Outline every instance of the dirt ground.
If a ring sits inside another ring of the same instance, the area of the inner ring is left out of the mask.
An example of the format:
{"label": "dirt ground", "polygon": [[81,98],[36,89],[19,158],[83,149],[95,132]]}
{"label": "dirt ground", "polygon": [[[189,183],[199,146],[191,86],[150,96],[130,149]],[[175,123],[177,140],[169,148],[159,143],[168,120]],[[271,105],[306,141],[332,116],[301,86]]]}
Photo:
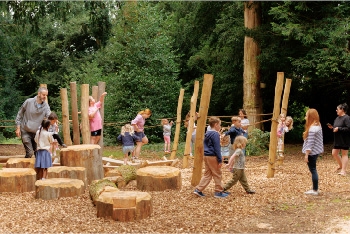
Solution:
{"label": "dirt ground", "polygon": [[[319,177],[320,196],[303,195],[305,191],[309,190],[311,186],[311,176],[306,165],[302,160],[301,145],[286,145],[285,159],[283,165],[277,167],[273,178],[267,178],[267,155],[256,157],[247,157],[246,172],[249,184],[257,193],[253,195],[246,194],[239,183],[230,190],[231,194],[226,199],[218,199],[213,197],[214,189],[213,182],[203,191],[207,196],[201,199],[193,194],[194,187],[190,184],[192,168],[182,169],[180,164],[182,179],[182,189],[177,191],[169,190],[161,192],[151,192],[153,209],[151,217],[135,222],[124,223],[96,217],[96,209],[91,202],[88,192],[81,196],[77,197],[46,201],[34,198],[34,192],[21,194],[5,193],[0,194],[0,233],[24,232],[65,233],[71,232],[76,233],[86,232],[93,233],[119,232],[134,233],[200,233],[218,232],[227,233],[236,233],[240,232],[253,233],[349,233],[350,227],[350,170],[347,176],[341,176],[334,172],[336,164],[331,155],[331,147],[327,146],[323,155],[317,162]],[[11,155],[24,154],[23,145],[0,145],[0,155]],[[231,174],[224,168],[223,173],[223,182],[229,181]],[[131,184],[124,190],[136,190],[135,186]]]}

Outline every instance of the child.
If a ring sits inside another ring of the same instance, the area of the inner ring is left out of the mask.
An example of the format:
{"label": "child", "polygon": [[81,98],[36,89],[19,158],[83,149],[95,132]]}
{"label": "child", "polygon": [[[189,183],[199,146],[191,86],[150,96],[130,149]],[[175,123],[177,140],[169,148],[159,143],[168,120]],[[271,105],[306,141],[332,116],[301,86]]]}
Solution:
{"label": "child", "polygon": [[163,119],[162,118],[161,123],[163,126],[163,130],[164,146],[164,152],[166,153],[170,153],[170,145],[171,139],[170,141],[171,132],[171,128],[173,124],[173,121],[172,121],[169,123],[168,119]]}
{"label": "child", "polygon": [[285,114],[281,113],[278,121],[279,123],[277,129],[277,135],[278,139],[277,152],[279,157],[284,157],[283,153],[284,149],[284,137],[285,133],[290,131],[293,127],[293,120],[291,116],[285,117]]}
{"label": "child", "polygon": [[58,117],[56,113],[55,112],[51,112],[48,118],[48,119],[50,122],[50,127],[48,128],[48,132],[51,132],[53,137],[54,141],[52,144],[51,149],[52,157],[55,158],[53,163],[58,163],[58,158],[56,158],[56,151],[58,147],[58,143],[59,144],[64,148],[68,147],[63,143],[63,142],[58,133],[59,132],[58,123]]}
{"label": "child", "polygon": [[230,137],[229,135],[221,134],[220,139],[221,150],[221,154],[223,159],[223,162],[227,164],[228,162],[228,161],[230,154],[230,148],[229,150],[230,142]]}
{"label": "child", "polygon": [[232,123],[230,128],[226,133],[225,131],[225,135],[229,135],[230,137],[231,144],[230,149],[230,155],[232,155],[234,153],[232,145],[236,137],[236,136],[243,135],[244,135],[245,132],[244,131],[241,127],[241,118],[237,116],[233,116],[231,119],[231,123]]}
{"label": "child", "polygon": [[230,158],[228,165],[230,172],[232,172],[233,176],[231,180],[225,184],[224,189],[224,193],[239,181],[245,190],[247,194],[253,194],[256,192],[252,190],[251,190],[248,184],[244,169],[245,167],[245,156],[243,150],[245,147],[247,143],[247,139],[243,136],[237,136],[233,144],[235,151]]}
{"label": "child", "polygon": [[124,164],[127,165],[128,155],[128,153],[133,153],[134,149],[134,142],[140,142],[141,140],[135,135],[133,126],[129,124],[125,124],[121,129],[121,133],[117,138],[118,141],[122,142],[123,146],[122,150],[124,154]]}
{"label": "child", "polygon": [[286,127],[285,128],[285,132],[288,132],[293,129],[293,120],[291,116],[287,116],[285,122]]}
{"label": "child", "polygon": [[210,117],[209,122],[211,129],[205,133],[204,142],[204,156],[205,170],[204,175],[201,179],[194,192],[197,196],[202,197],[206,196],[202,192],[207,186],[213,177],[215,184],[215,192],[214,197],[219,198],[224,198],[228,196],[228,193],[223,193],[221,165],[222,167],[222,158],[220,148],[220,136],[219,132],[221,127],[221,122],[219,118],[215,117]]}
{"label": "child", "polygon": [[43,175],[42,176],[41,180],[45,180],[47,177],[47,168],[51,167],[52,165],[52,161],[51,156],[49,151],[52,143],[53,141],[52,133],[48,132],[48,129],[50,125],[50,121],[48,120],[43,120],[41,124],[41,125],[40,129],[36,132],[35,139],[34,139],[37,144],[37,148],[35,164],[35,168],[38,168],[38,175]]}

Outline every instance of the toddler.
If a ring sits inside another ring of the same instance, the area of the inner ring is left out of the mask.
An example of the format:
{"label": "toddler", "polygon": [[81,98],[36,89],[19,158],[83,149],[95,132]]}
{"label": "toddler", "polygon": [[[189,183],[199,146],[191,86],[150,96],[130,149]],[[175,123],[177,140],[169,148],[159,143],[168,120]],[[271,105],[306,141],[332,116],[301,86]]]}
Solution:
{"label": "toddler", "polygon": [[227,164],[228,162],[228,161],[230,154],[230,137],[229,135],[221,134],[220,139],[221,153],[223,160],[223,162]]}
{"label": "toddler", "polygon": [[[193,129],[191,137],[190,152],[190,157],[193,157],[192,150],[193,147],[195,143],[196,135],[196,126],[195,121],[196,121],[198,117],[198,113],[196,111],[194,118]],[[190,120],[190,112],[188,112],[185,118],[185,122],[184,124],[187,129],[188,129],[188,125]]]}
{"label": "toddler", "polygon": [[48,120],[43,120],[41,124],[41,128],[37,131],[34,139],[37,144],[37,149],[35,163],[35,167],[38,171],[38,177],[39,179],[44,180],[47,178],[47,168],[51,167],[52,165],[52,161],[51,156],[49,151],[52,143],[53,142],[53,138],[52,133],[48,132],[48,129],[50,125],[50,121]]}
{"label": "toddler", "polygon": [[224,193],[239,181],[244,189],[245,189],[246,193],[250,194],[254,194],[256,192],[252,190],[251,190],[248,184],[247,179],[245,173],[245,157],[243,149],[244,149],[247,143],[247,139],[243,136],[237,136],[235,139],[233,144],[234,152],[230,158],[228,165],[229,170],[233,175],[232,179],[224,185]]}
{"label": "toddler", "polygon": [[125,124],[121,129],[121,133],[117,138],[117,140],[121,142],[123,146],[122,150],[124,154],[124,164],[127,165],[128,156],[129,152],[133,154],[134,150],[134,142],[140,142],[141,140],[140,138],[135,135],[134,129],[132,125],[130,124]]}
{"label": "toddler", "polygon": [[284,137],[285,133],[290,131],[293,127],[293,120],[291,116],[289,116],[285,117],[285,114],[281,113],[279,117],[277,131],[278,142],[277,145],[277,153],[279,157],[284,157],[283,153],[284,151]]}
{"label": "toddler", "polygon": [[59,132],[58,121],[58,117],[56,113],[52,111],[48,117],[49,122],[50,120],[50,125],[48,129],[48,132],[52,133],[52,134],[54,140],[51,146],[51,149],[52,157],[55,158],[53,163],[57,163],[59,162],[59,158],[56,157],[56,151],[58,148],[58,144],[65,148],[67,147],[63,142],[58,133]]}
{"label": "toddler", "polygon": [[166,153],[170,153],[170,145],[171,139],[170,141],[171,132],[171,128],[173,124],[173,121],[172,121],[169,123],[168,119],[162,119],[161,122],[162,126],[163,124],[163,129],[164,145],[164,152]]}

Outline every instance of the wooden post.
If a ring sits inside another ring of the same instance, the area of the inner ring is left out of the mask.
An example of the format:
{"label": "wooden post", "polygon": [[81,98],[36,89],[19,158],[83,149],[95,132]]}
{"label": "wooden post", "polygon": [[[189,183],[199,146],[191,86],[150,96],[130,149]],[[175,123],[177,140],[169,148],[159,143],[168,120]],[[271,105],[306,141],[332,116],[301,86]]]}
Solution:
{"label": "wooden post", "polygon": [[184,93],[184,89],[180,89],[180,92],[178,100],[177,113],[176,126],[174,140],[172,149],[170,159],[175,159],[177,150],[178,148],[179,137],[180,133],[181,123],[181,116],[182,108]]}
{"label": "wooden post", "polygon": [[274,105],[272,121],[271,128],[270,136],[269,155],[267,178],[271,178],[274,177],[275,168],[275,164],[277,147],[277,132],[278,118],[280,110],[281,97],[282,93],[284,78],[284,73],[282,72],[278,72],[277,75],[277,80],[275,88],[275,94]]}
{"label": "wooden post", "polygon": [[81,87],[81,118],[82,130],[82,134],[83,144],[90,144],[90,135],[91,135],[89,123],[88,108],[89,110],[89,84],[82,84]]}
{"label": "wooden post", "polygon": [[199,88],[199,81],[196,80],[194,84],[194,90],[193,94],[191,98],[190,111],[190,119],[188,125],[186,137],[186,141],[185,145],[183,161],[183,168],[188,168],[189,166],[189,158],[191,146],[191,141],[194,124],[195,117],[196,113],[196,108],[198,96]]}
{"label": "wooden post", "polygon": [[77,93],[76,82],[70,82],[71,103],[72,122],[73,128],[73,139],[74,145],[79,145],[80,143],[80,131],[78,113],[78,104]]}
{"label": "wooden post", "polygon": [[63,133],[64,143],[67,145],[72,145],[72,143],[70,135],[69,115],[68,99],[67,90],[66,88],[65,88],[61,88],[60,92],[62,105],[62,117],[63,129]]}
{"label": "wooden post", "polygon": [[99,97],[98,96],[98,86],[92,86],[92,95],[91,95],[96,101],[97,102]]}
{"label": "wooden post", "polygon": [[[284,115],[287,116],[287,111],[289,98],[291,83],[292,80],[290,79],[286,79],[286,82],[284,88],[282,101],[282,105],[280,113],[286,114]],[[284,157],[280,157],[277,161],[277,165],[282,165],[283,163]],[[284,152],[284,135],[282,141],[283,141],[282,148],[282,152]]]}
{"label": "wooden post", "polygon": [[[103,102],[99,111],[100,111],[101,118],[102,123],[101,136],[99,141],[99,145],[101,148],[99,149],[99,153],[102,157],[103,153],[104,137],[103,138],[104,128],[104,102]],[[98,99],[99,99],[101,95],[105,92],[106,83],[104,82],[99,81],[98,84]],[[106,98],[106,96],[104,100],[105,102]]]}
{"label": "wooden post", "polygon": [[192,186],[197,186],[200,181],[202,173],[203,160],[204,148],[203,142],[204,138],[204,134],[206,126],[207,117],[210,101],[211,92],[213,81],[213,75],[209,74],[205,74],[202,89],[200,105],[199,110],[199,114],[197,122],[196,137],[195,145],[194,164],[192,177],[191,182]]}

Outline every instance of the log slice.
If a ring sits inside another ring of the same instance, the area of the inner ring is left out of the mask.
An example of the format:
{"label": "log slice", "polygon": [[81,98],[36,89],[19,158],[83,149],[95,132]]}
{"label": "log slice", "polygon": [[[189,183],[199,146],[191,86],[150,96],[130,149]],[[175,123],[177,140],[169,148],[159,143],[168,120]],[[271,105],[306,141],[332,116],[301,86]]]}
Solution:
{"label": "log slice", "polygon": [[0,192],[12,192],[19,193],[35,191],[35,188],[36,174],[35,170],[31,168],[2,168],[0,171]]}
{"label": "log slice", "polygon": [[39,199],[48,200],[56,199],[60,197],[71,197],[78,196],[82,194],[84,194],[85,189],[84,182],[81,180],[76,179],[60,178],[51,178],[53,179],[40,180],[36,181],[35,184],[35,192],[36,190],[35,198]]}

